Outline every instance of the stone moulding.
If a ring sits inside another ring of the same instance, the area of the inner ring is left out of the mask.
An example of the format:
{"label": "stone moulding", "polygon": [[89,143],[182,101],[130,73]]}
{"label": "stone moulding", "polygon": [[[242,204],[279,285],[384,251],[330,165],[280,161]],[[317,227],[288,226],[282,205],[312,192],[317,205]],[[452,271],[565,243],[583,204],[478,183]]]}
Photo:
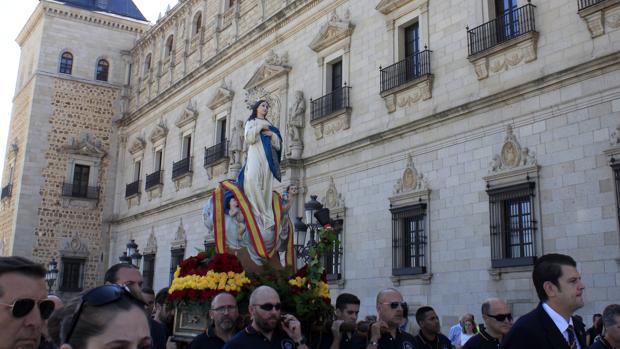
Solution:
{"label": "stone moulding", "polygon": [[322,26],[318,33],[311,42],[309,46],[312,50],[318,53],[340,41],[346,38],[350,43],[350,38],[355,27],[348,19],[348,15],[341,19],[334,11],[331,15],[327,23]]}
{"label": "stone moulding", "polygon": [[592,38],[595,38],[604,34],[607,29],[611,28],[615,29],[620,27],[620,0],[607,0],[578,11],[579,16],[585,21]]}
{"label": "stone moulding", "polygon": [[140,152],[144,150],[146,145],[146,142],[143,137],[137,137],[134,141],[129,149],[130,154],[135,155]]}
{"label": "stone moulding", "polygon": [[531,62],[537,59],[537,50],[538,32],[533,31],[522,35],[484,51],[468,57],[468,59],[474,66],[475,72],[479,81],[487,78],[492,73],[496,74],[509,69],[515,66]]}
{"label": "stone moulding", "polygon": [[214,111],[223,105],[232,101],[234,94],[234,92],[228,89],[224,82],[217,90],[215,94],[211,99],[208,104],[208,108]]}
{"label": "stone moulding", "polygon": [[310,123],[314,130],[314,134],[317,141],[327,135],[331,135],[343,130],[349,129],[352,110],[350,106],[320,118],[315,120],[311,120]]}
{"label": "stone moulding", "polygon": [[393,113],[398,107],[402,108],[411,107],[420,101],[427,100],[432,98],[432,92],[433,74],[427,74],[404,84],[383,92],[379,94],[384,100],[388,113]]}
{"label": "stone moulding", "polygon": [[163,120],[161,120],[155,127],[152,131],[149,138],[151,142],[151,143],[155,144],[166,137],[168,132],[168,129]]}
{"label": "stone moulding", "polygon": [[277,55],[274,51],[270,51],[265,61],[255,72],[243,88],[246,90],[251,90],[263,85],[267,82],[288,74],[291,70],[291,68],[288,64],[288,54]]}

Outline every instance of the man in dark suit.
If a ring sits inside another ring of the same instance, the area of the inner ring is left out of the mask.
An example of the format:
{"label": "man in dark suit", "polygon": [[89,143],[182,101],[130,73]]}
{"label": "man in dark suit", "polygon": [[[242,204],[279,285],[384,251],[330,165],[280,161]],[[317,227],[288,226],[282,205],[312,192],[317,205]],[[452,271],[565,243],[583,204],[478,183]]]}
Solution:
{"label": "man in dark suit", "polygon": [[584,305],[582,295],[585,287],[576,268],[576,263],[572,257],[560,254],[547,254],[538,259],[535,264],[533,274],[533,282],[540,301],[539,305],[532,311],[519,318],[510,331],[504,338],[502,342],[502,348],[507,349],[565,349],[569,348],[576,349],[586,349],[584,325],[573,317],[573,313]]}

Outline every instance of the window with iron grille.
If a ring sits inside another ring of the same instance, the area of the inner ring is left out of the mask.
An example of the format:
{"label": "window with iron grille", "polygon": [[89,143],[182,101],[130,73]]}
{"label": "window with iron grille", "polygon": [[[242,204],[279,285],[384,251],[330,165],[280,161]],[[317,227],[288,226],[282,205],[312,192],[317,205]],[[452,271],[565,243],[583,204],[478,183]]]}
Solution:
{"label": "window with iron grille", "polygon": [[90,170],[90,166],[78,164],[76,164],[74,168],[72,193],[72,196],[77,197],[87,197],[88,195],[89,174]]}
{"label": "window with iron grille", "polygon": [[329,281],[334,281],[342,279],[342,243],[343,221],[342,219],[332,220],[332,226],[337,238],[338,244],[333,246],[333,247],[330,251],[326,251],[325,255],[323,257],[323,262],[326,273],[327,279]]}
{"label": "window with iron grille", "polygon": [[143,286],[149,288],[153,288],[154,277],[155,265],[155,254],[145,254],[143,257],[142,276],[143,274]]}
{"label": "window with iron grille", "polygon": [[83,276],[85,260],[78,258],[61,258],[61,274],[62,276],[60,284],[60,291],[71,292],[77,292],[82,291],[83,285]]}
{"label": "window with iron grille", "polygon": [[393,249],[392,256],[393,261],[392,266],[392,274],[396,276],[401,275],[423,274],[426,273],[426,247],[427,243],[426,222],[426,203],[420,203],[415,205],[399,208],[391,209],[392,217],[392,245]]}
{"label": "window with iron grille", "polygon": [[615,163],[611,165],[614,172],[616,194],[617,212],[619,223],[620,221],[620,163]]}
{"label": "window with iron grille", "polygon": [[174,278],[174,274],[178,265],[182,262],[184,258],[184,254],[185,250],[183,249],[175,249],[171,250],[171,254],[170,275],[170,284]]}
{"label": "window with iron grille", "polygon": [[72,74],[73,55],[69,52],[64,52],[61,56],[59,71],[60,73],[67,74]]}
{"label": "window with iron grille", "polygon": [[536,257],[536,223],[534,212],[535,182],[529,182],[518,185],[488,190],[490,209],[490,223],[492,267],[496,268],[529,265],[534,264]]}

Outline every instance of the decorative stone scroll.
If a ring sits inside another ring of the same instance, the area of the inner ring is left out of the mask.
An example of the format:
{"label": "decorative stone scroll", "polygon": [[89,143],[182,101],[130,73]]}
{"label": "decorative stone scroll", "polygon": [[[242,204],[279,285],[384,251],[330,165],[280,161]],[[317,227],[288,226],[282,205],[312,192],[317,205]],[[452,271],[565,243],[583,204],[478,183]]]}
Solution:
{"label": "decorative stone scroll", "polygon": [[398,179],[394,187],[394,195],[414,192],[419,191],[427,191],[427,184],[426,180],[422,174],[418,172],[413,163],[412,156],[408,153],[406,167],[400,179]]}
{"label": "decorative stone scroll", "polygon": [[80,239],[78,232],[73,232],[70,237],[63,238],[60,242],[60,247],[59,252],[62,257],[68,257],[81,258],[86,259],[89,255],[89,251],[86,242]]}
{"label": "decorative stone scroll", "polygon": [[333,177],[330,177],[330,183],[324,197],[320,200],[324,203],[325,207],[329,208],[332,215],[338,212],[333,211],[344,211],[345,203],[341,193],[339,193],[336,187],[335,182]]}
{"label": "decorative stone scroll", "polygon": [[608,156],[610,163],[620,162],[620,123],[611,133],[609,138],[610,146],[608,149],[604,150],[604,153]]}
{"label": "decorative stone scroll", "polygon": [[154,128],[151,133],[149,138],[151,142],[151,143],[156,144],[162,140],[166,137],[168,132],[168,128],[165,123],[162,119]]}
{"label": "decorative stone scroll", "polygon": [[138,136],[134,141],[130,147],[129,150],[130,154],[134,155],[134,156],[143,151],[144,151],[146,144],[146,142],[142,136]]}
{"label": "decorative stone scroll", "polygon": [[521,167],[524,167],[537,165],[537,161],[534,152],[530,151],[527,147],[521,147],[514,133],[511,125],[506,125],[506,133],[503,145],[500,151],[500,153],[495,155],[489,165],[489,172],[491,174],[514,169]]}
{"label": "decorative stone scroll", "polygon": [[186,232],[184,228],[182,219],[181,217],[179,225],[175,234],[175,238],[171,243],[171,250],[185,249],[186,245]]}
{"label": "decorative stone scroll", "polygon": [[580,16],[585,21],[592,38],[595,38],[604,34],[611,29],[615,29],[620,28],[620,1],[616,0],[610,0],[606,1],[602,1],[579,11],[578,13]]}
{"label": "decorative stone scroll", "polygon": [[147,241],[146,247],[143,250],[143,254],[156,254],[157,252],[157,241],[154,230],[154,227],[151,227],[151,232]]}
{"label": "decorative stone scroll", "polygon": [[350,38],[355,27],[350,21],[350,12],[347,10],[341,19],[334,10],[331,14],[328,21],[320,28],[319,32],[310,43],[309,47],[314,51],[318,53],[344,39],[346,39],[346,45],[350,48]]}
{"label": "decorative stone scroll", "polygon": [[537,59],[537,48],[538,32],[533,31],[519,36],[503,43],[497,45],[492,48],[468,57],[468,59],[474,66],[474,70],[479,81],[485,79],[491,74],[495,74],[509,69],[512,67],[531,62]]}
{"label": "decorative stone scroll", "polygon": [[64,150],[69,154],[80,155],[96,158],[101,158],[106,155],[106,152],[102,149],[101,142],[91,140],[90,134],[86,133],[87,134],[82,135],[79,140],[74,139],[76,138],[71,138],[70,144],[64,146]]}

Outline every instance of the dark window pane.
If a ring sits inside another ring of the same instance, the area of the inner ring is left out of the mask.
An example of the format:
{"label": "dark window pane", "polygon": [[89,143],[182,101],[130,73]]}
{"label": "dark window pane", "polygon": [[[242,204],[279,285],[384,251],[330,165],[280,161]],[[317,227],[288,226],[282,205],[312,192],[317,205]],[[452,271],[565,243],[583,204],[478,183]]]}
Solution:
{"label": "dark window pane", "polygon": [[425,257],[426,253],[427,236],[425,231],[426,225],[426,204],[420,204],[407,207],[392,210],[392,219],[393,223],[392,227],[393,265],[393,275],[420,274],[426,272],[426,261]]}
{"label": "dark window pane", "polygon": [[143,258],[143,287],[153,288],[154,277],[155,265],[155,254],[146,254]]}
{"label": "dark window pane", "polygon": [[62,258],[62,278],[60,286],[61,291],[77,292],[82,290],[82,282],[83,278],[82,276],[84,267],[85,259]]}
{"label": "dark window pane", "polygon": [[64,52],[61,57],[61,59],[59,71],[61,73],[68,74],[72,74],[73,55],[72,54],[68,52]]}
{"label": "dark window pane", "polygon": [[107,81],[108,79],[109,64],[106,60],[102,59],[98,61],[96,75],[96,80],[103,81]]}
{"label": "dark window pane", "polygon": [[170,284],[174,278],[174,274],[178,265],[183,261],[184,257],[184,249],[179,249],[175,250],[171,250],[171,254],[170,275]]}
{"label": "dark window pane", "polygon": [[73,190],[72,195],[75,197],[86,197],[88,192],[89,174],[90,168],[89,166],[76,164],[74,168],[73,185]]}

